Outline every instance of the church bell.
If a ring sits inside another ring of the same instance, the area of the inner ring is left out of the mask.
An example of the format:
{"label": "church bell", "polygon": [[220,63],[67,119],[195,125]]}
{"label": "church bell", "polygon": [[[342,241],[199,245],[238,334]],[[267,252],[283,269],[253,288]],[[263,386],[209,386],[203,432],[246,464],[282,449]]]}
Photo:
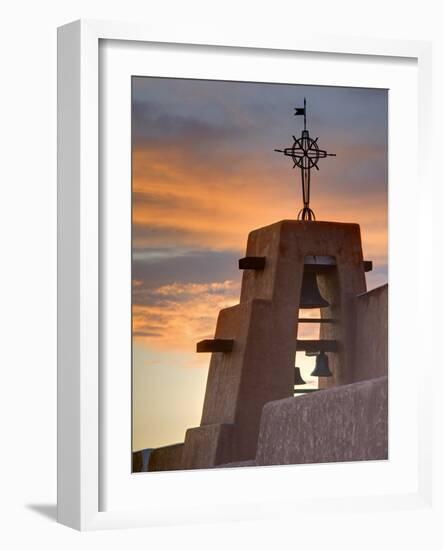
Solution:
{"label": "church bell", "polygon": [[303,275],[302,284],[300,303],[299,307],[304,309],[311,308],[322,308],[327,307],[331,304],[323,298],[320,293],[317,282],[317,278],[315,272],[307,271],[305,270]]}
{"label": "church bell", "polygon": [[295,386],[302,385],[306,384],[306,383],[301,376],[300,369],[299,367],[295,367],[294,378],[294,384]]}
{"label": "church bell", "polygon": [[322,377],[328,377],[333,376],[329,368],[329,362],[328,357],[324,351],[321,351],[316,357],[316,361],[314,370],[312,371],[311,376]]}

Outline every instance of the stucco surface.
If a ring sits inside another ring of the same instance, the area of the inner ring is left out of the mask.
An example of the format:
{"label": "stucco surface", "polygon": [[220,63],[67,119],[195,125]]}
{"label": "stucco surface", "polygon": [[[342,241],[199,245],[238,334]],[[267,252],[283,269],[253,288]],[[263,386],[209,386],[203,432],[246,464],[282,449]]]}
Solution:
{"label": "stucco surface", "polygon": [[148,470],[151,471],[178,470],[182,469],[182,460],[183,444],[181,443],[158,448],[152,451],[149,460]]}
{"label": "stucco surface", "polygon": [[183,469],[200,469],[209,468],[229,461],[232,455],[233,435],[233,424],[213,424],[187,430],[185,440],[181,465]]}
{"label": "stucco surface", "polygon": [[219,467],[229,468],[246,467],[258,466],[255,460],[249,460],[245,461],[234,462],[223,464]]}
{"label": "stucco surface", "polygon": [[357,296],[355,300],[355,317],[356,321],[355,342],[355,353],[353,375],[352,381],[360,381],[383,376],[388,374],[388,285],[386,284],[371,291]]}
{"label": "stucco surface", "polygon": [[342,386],[299,397],[271,402],[264,407],[260,431],[256,461],[258,465],[311,463],[363,460],[388,459],[388,385],[387,376],[375,379]]}

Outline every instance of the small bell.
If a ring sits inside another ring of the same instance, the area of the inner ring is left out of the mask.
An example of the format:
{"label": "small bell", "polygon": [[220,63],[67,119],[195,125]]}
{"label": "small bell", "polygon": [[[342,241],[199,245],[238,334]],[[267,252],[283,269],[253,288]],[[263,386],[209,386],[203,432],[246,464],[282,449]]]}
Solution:
{"label": "small bell", "polygon": [[311,308],[322,308],[327,307],[331,304],[321,296],[317,283],[317,278],[315,272],[305,270],[303,276],[301,292],[300,303],[299,307],[304,309]]}
{"label": "small bell", "polygon": [[294,371],[294,384],[295,386],[302,385],[306,384],[306,383],[301,376],[300,369],[299,367],[295,367]]}
{"label": "small bell", "polygon": [[333,376],[329,368],[329,361],[327,356],[323,350],[316,356],[316,361],[314,370],[312,371],[311,376],[322,377],[328,377]]}

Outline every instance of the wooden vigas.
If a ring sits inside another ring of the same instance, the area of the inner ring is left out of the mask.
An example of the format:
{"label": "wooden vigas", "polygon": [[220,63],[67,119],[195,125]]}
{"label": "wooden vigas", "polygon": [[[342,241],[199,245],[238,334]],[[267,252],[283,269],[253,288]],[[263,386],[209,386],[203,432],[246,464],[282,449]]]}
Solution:
{"label": "wooden vigas", "polygon": [[228,353],[232,351],[234,343],[234,340],[230,339],[225,339],[216,338],[212,339],[206,339],[201,341],[197,343],[196,348],[196,353],[213,353],[217,352]]}
{"label": "wooden vigas", "polygon": [[250,270],[264,270],[266,262],[266,257],[244,257],[239,260],[239,269],[245,270],[249,269]]}
{"label": "wooden vigas", "polygon": [[[215,340],[236,342],[230,353],[213,353],[211,357],[201,422],[201,426],[187,431],[182,456],[183,469],[212,467],[222,463],[253,459],[256,452],[260,419],[264,403],[293,396],[295,350],[334,350],[329,353],[329,363],[333,376],[325,382],[321,381],[322,387],[344,384],[353,379],[354,328],[353,307],[355,297],[366,291],[365,272],[370,266],[363,262],[360,229],[357,224],[285,220],[250,232],[245,258],[265,258],[265,262],[244,263],[240,301],[238,305],[220,311],[215,332]],[[304,316],[299,311],[300,293],[305,262],[318,273],[317,280],[322,295],[331,305],[321,310],[322,319],[334,321],[320,324],[320,343],[307,343],[296,339],[299,318]]]}

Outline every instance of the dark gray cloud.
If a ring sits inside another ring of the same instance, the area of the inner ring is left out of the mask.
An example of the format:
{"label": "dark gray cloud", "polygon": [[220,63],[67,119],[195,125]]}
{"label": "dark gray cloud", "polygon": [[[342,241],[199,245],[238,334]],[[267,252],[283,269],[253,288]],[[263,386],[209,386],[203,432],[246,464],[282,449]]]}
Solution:
{"label": "dark gray cloud", "polygon": [[[144,258],[142,249],[137,251],[138,258],[133,260],[132,267],[132,280],[142,281],[144,286],[134,289],[134,302],[141,304],[146,303],[151,303],[154,298],[153,291],[160,286],[177,283],[194,283],[201,284],[227,281],[225,280],[239,281],[241,276],[238,266],[238,258],[241,257],[240,252],[224,252],[205,250],[192,251],[169,249],[146,249]],[[161,300],[162,296],[157,296],[155,300]]]}
{"label": "dark gray cloud", "polygon": [[160,102],[150,101],[134,101],[132,108],[132,129],[133,143],[135,147],[146,146],[150,143],[171,145],[180,144],[185,147],[190,145],[197,146],[201,143],[220,142],[244,137],[252,130],[248,128],[229,121],[216,121],[196,116],[185,115],[167,111],[167,106]]}
{"label": "dark gray cloud", "polygon": [[326,189],[330,178],[335,180],[334,192],[372,193],[385,191],[387,183],[388,95],[386,90],[378,89],[215,81],[137,77],[133,79],[133,136],[135,145],[180,147],[195,166],[211,166],[227,173],[249,165],[253,170],[260,158],[260,165],[273,172],[280,186],[289,180],[288,165],[272,150],[276,147],[291,146],[293,133],[299,135],[302,125],[302,117],[293,117],[293,107],[302,105],[304,96],[308,102],[308,126],[313,137],[320,136],[319,146],[339,155],[320,165],[320,172],[315,174],[316,184],[321,188],[324,179]]}
{"label": "dark gray cloud", "polygon": [[[308,102],[308,122],[313,134],[320,135],[326,140],[352,136],[350,142],[377,143],[386,142],[388,99],[386,90],[379,89],[259,83],[153,78],[140,77],[133,80],[133,95],[134,105],[147,105],[150,113],[149,120],[165,120],[165,130],[180,129],[186,120],[191,125],[214,128],[231,128],[257,130],[256,140],[272,138],[284,139],[300,128],[301,118],[292,116],[294,106],[301,106],[305,96]],[[180,122],[168,121],[168,116]]]}

